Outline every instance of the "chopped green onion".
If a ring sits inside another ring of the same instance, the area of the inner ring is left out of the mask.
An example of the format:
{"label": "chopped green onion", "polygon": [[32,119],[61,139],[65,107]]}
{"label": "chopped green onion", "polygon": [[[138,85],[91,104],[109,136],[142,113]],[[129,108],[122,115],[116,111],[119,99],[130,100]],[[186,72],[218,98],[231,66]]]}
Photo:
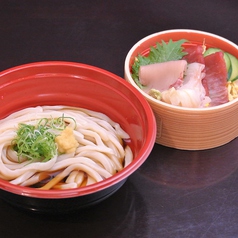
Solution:
{"label": "chopped green onion", "polygon": [[[20,162],[21,158],[23,158],[32,161],[38,161],[45,162],[49,160],[54,157],[57,153],[57,146],[55,140],[56,134],[52,133],[52,129],[55,130],[60,131],[64,130],[67,124],[64,120],[65,119],[64,114],[62,117],[51,119],[46,118],[40,119],[38,123],[35,125],[24,124],[20,123],[18,128],[16,137],[12,140],[12,147],[17,153]],[[75,124],[76,126],[76,121]]]}

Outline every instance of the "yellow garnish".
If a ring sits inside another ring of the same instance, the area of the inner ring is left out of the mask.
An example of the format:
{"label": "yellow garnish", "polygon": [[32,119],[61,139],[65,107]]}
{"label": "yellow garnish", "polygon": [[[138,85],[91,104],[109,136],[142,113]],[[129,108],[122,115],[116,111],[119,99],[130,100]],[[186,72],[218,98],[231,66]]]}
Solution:
{"label": "yellow garnish", "polygon": [[57,143],[58,147],[58,151],[61,153],[72,153],[76,151],[76,149],[79,145],[79,144],[75,138],[75,137],[73,133],[73,129],[70,127],[66,127],[59,136],[56,136],[55,141]]}
{"label": "yellow garnish", "polygon": [[237,98],[238,96],[238,85],[234,82],[229,82],[227,83],[228,97],[229,101],[231,101]]}

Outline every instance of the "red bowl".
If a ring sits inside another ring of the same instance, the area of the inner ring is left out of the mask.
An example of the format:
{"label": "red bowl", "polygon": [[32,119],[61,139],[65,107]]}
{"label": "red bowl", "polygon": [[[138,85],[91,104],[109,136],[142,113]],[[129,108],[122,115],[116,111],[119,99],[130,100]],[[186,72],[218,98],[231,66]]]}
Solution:
{"label": "red bowl", "polygon": [[0,196],[13,205],[30,210],[41,212],[57,212],[59,208],[61,212],[70,211],[92,205],[101,201],[111,195],[121,187],[129,176],[140,167],[149,155],[154,145],[156,133],[156,124],[152,110],[144,97],[131,85],[123,79],[105,70],[95,67],[79,63],[55,61],[57,62],[40,62],[27,64],[8,69],[0,73],[0,119],[4,118],[10,114],[23,108],[40,105],[66,105],[86,108],[107,114],[110,118],[118,122],[122,127],[131,137],[131,148],[134,154],[134,159],[132,163],[124,169],[113,176],[100,182],[81,188],[61,190],[51,190],[45,191],[11,184],[8,182],[0,179]]}

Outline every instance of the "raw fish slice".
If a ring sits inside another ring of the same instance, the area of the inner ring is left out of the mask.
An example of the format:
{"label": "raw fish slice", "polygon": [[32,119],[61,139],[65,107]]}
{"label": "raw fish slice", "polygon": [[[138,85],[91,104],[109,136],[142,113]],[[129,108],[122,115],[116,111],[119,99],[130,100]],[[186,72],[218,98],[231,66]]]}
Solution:
{"label": "raw fish slice", "polygon": [[157,63],[143,66],[140,66],[139,75],[139,79],[141,84],[145,86],[146,86],[143,91],[148,92],[152,89],[156,89],[160,91],[163,91],[168,89],[178,81],[178,79],[182,79],[187,66],[187,62],[184,60],[178,60],[176,61],[170,61],[161,63]]}
{"label": "raw fish slice", "polygon": [[185,47],[184,51],[188,53],[188,54],[183,57],[183,59],[187,60],[188,63],[192,63],[196,62],[198,63],[205,64],[203,53],[203,46],[201,45],[190,45]]}
{"label": "raw fish slice", "polygon": [[[203,54],[204,49],[202,45],[188,45],[190,46],[186,46],[184,51],[188,53],[188,54],[183,57],[183,59],[187,60],[188,63],[193,63],[195,62],[200,63],[205,65],[205,62]],[[202,82],[204,89],[205,87],[206,95],[208,95],[208,88],[207,83],[205,78],[203,78]]]}
{"label": "raw fish slice", "polygon": [[204,56],[205,62],[206,75],[205,78],[207,82],[209,92],[209,96],[211,100],[210,106],[213,106],[220,105],[229,101],[228,98],[228,94],[226,85],[227,83],[227,71],[225,61],[223,56],[223,52],[220,51],[209,55],[205,57]]}
{"label": "raw fish slice", "polygon": [[196,108],[203,107],[210,102],[210,98],[209,98],[205,95],[206,93],[204,88],[201,82],[204,76],[203,70],[205,66],[203,64],[197,63],[193,63],[188,65],[188,69],[185,73],[184,82],[183,86],[182,86],[176,90],[175,88],[171,88],[168,90],[163,91],[161,94],[161,100],[165,102],[169,103],[173,105],[185,107]]}

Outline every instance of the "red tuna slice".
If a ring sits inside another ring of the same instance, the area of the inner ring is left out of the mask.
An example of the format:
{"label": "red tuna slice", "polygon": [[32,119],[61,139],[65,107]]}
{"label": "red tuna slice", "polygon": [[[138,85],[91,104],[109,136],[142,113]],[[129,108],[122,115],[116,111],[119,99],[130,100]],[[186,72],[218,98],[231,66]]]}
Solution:
{"label": "red tuna slice", "polygon": [[205,57],[204,58],[205,62],[205,66],[206,72],[205,79],[207,82],[209,92],[209,96],[211,100],[210,106],[215,106],[220,105],[229,101],[228,97],[227,86],[226,88],[227,80],[227,71],[225,61],[223,56],[223,52],[220,51],[209,55]]}
{"label": "red tuna slice", "polygon": [[182,79],[187,66],[187,62],[184,60],[179,60],[175,61],[171,61],[159,63],[152,64],[148,65],[140,66],[139,75],[139,79],[141,84],[145,86],[144,90],[145,92],[149,92],[152,88],[161,91],[161,92],[170,88],[171,86],[176,84],[179,79]]}
{"label": "red tuna slice", "polygon": [[[188,46],[184,46],[184,51],[188,53],[188,54],[183,57],[183,59],[187,60],[188,63],[192,63],[196,62],[198,63],[205,64],[203,53],[204,49],[202,45],[186,45]],[[206,78],[203,78],[202,81],[203,86],[206,92],[207,97],[208,95],[208,86],[206,80]]]}
{"label": "red tuna slice", "polygon": [[184,52],[185,52],[189,53],[182,58],[185,59],[188,63],[192,63],[196,62],[198,63],[205,64],[204,61],[203,50],[204,50],[202,45],[187,45],[189,46],[185,46]]}

